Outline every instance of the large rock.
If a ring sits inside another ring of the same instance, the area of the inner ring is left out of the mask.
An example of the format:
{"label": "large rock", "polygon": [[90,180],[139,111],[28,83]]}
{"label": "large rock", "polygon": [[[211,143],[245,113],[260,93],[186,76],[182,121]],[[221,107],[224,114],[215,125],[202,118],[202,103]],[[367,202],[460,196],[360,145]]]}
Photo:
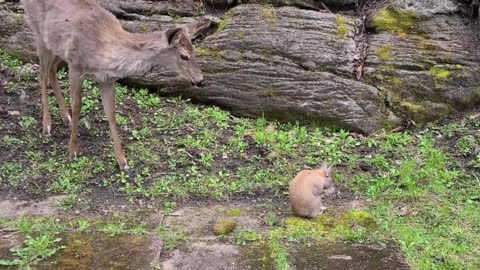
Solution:
{"label": "large rock", "polygon": [[[335,14],[301,10],[290,7],[274,8],[258,5],[244,5],[233,9],[224,17],[220,31],[206,38],[196,52],[201,60],[201,65],[207,84],[203,89],[170,87],[160,88],[161,92],[166,94],[177,93],[194,98],[203,102],[212,103],[228,108],[235,114],[244,116],[255,117],[262,115],[283,120],[317,120],[325,125],[341,127],[364,132],[371,132],[399,120],[384,106],[384,96],[375,88],[353,79],[352,74],[356,48],[352,37],[353,29],[353,19],[344,16],[345,36],[340,35]],[[164,84],[164,76],[153,75],[138,79],[144,84]]]}
{"label": "large rock", "polygon": [[[240,5],[230,10],[218,24],[218,30],[197,45],[197,54],[206,79],[206,85],[200,89],[181,86],[175,81],[173,72],[156,73],[145,76],[126,78],[128,83],[156,88],[163,94],[179,94],[207,103],[212,103],[231,110],[236,115],[254,117],[262,115],[283,120],[313,120],[321,124],[369,133],[383,127],[400,124],[400,118],[409,118],[420,124],[480,103],[480,90],[476,81],[480,74],[478,64],[480,60],[478,29],[464,23],[461,17],[450,13],[450,4],[455,5],[455,1],[443,1],[446,5],[433,5],[427,0],[419,1],[397,0],[392,8],[378,11],[371,20],[372,30],[365,39],[354,38],[355,26],[360,20],[348,16],[289,7],[274,8],[270,5]],[[197,5],[198,1],[155,1],[99,0],[101,4],[119,17],[125,28],[135,32],[148,32],[195,20],[195,16],[203,12],[205,7]],[[0,48],[28,60],[36,60],[31,35],[24,22],[24,18],[18,5],[2,8],[0,4]],[[353,79],[352,72],[359,63],[364,63],[364,78],[360,81]],[[362,44],[366,39],[369,45]]]}
{"label": "large rock", "polygon": [[[390,97],[389,102],[397,114],[402,113],[419,123],[423,123],[457,111],[472,107],[480,103],[480,87],[478,81],[480,77],[480,68],[478,64],[480,60],[480,31],[478,26],[466,25],[460,16],[446,16],[443,10],[438,10],[439,14],[420,19],[417,13],[409,9],[389,9],[381,10],[373,17],[372,24],[375,28],[377,33],[370,35],[365,77],[366,81],[386,93]],[[424,13],[426,9],[418,9]]]}

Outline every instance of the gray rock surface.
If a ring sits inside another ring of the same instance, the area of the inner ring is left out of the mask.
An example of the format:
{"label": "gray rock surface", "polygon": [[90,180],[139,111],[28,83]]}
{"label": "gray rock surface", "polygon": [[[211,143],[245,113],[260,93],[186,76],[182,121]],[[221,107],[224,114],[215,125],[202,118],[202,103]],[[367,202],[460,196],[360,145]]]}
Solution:
{"label": "gray rock surface", "polygon": [[[255,117],[262,115],[281,120],[313,120],[323,125],[369,133],[387,126],[398,126],[404,117],[420,123],[480,104],[480,89],[477,82],[479,75],[479,28],[464,23],[461,17],[451,13],[457,10],[459,4],[454,1],[421,1],[397,0],[386,15],[393,16],[394,25],[402,25],[398,19],[405,15],[415,18],[411,27],[407,29],[378,29],[367,34],[368,46],[358,43],[363,39],[354,39],[356,18],[345,15],[339,20],[337,15],[327,12],[307,10],[295,7],[273,7],[269,5],[241,5],[233,8],[222,17],[216,32],[212,33],[197,45],[197,53],[207,84],[201,88],[192,88],[178,83],[171,71],[159,72],[142,77],[127,78],[125,82],[136,85],[158,88],[159,93],[167,95],[181,95],[202,102],[221,106],[240,116]],[[196,1],[155,1],[99,0],[100,3],[120,18],[125,28],[134,32],[148,32],[195,20],[195,16],[203,13],[207,8]],[[8,2],[0,6],[0,48],[23,59],[36,61],[32,40],[19,6]],[[359,81],[353,79],[352,72],[363,47],[367,48],[363,79]],[[297,6],[291,1],[282,1],[286,4]],[[313,0],[300,2],[316,4]]]}
{"label": "gray rock surface", "polygon": [[[365,71],[365,80],[382,91],[386,91],[397,114],[404,112],[409,118],[421,123],[432,120],[451,113],[475,106],[480,103],[480,88],[478,82],[480,75],[480,68],[478,64],[480,60],[480,30],[478,26],[466,25],[460,16],[451,16],[439,14],[429,18],[418,19],[414,21],[414,27],[410,29],[395,29],[391,31],[383,31],[369,36],[369,44],[367,60]],[[399,10],[400,14],[406,10]]]}

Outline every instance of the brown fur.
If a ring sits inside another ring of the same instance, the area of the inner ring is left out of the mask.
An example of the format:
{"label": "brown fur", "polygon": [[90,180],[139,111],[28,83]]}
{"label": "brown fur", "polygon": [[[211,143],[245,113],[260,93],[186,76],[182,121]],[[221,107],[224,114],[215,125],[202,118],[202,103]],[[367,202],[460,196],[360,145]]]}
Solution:
{"label": "brown fur", "polygon": [[[78,141],[77,137],[79,116],[81,106],[82,82],[84,78],[89,77],[97,81],[102,92],[102,101],[112,134],[116,159],[122,170],[129,170],[117,130],[115,118],[114,85],[116,80],[132,75],[141,75],[156,69],[168,68],[176,70],[180,76],[188,80],[194,85],[199,85],[204,79],[197,63],[191,39],[210,26],[210,22],[197,23],[185,25],[167,30],[143,34],[136,34],[125,31],[115,16],[97,4],[95,0],[22,0],[29,26],[33,33],[40,62],[40,83],[42,95],[43,125],[43,134],[49,136],[51,131],[51,120],[47,98],[47,88],[48,80],[53,89],[61,115],[65,123],[71,123],[71,133],[69,145],[70,160],[76,158],[78,153]],[[66,61],[69,69],[70,92],[72,101],[72,118],[69,114],[56,77],[57,67],[61,61]]]}
{"label": "brown fur", "polygon": [[309,218],[314,218],[325,209],[322,203],[322,196],[325,189],[329,189],[333,186],[331,176],[331,166],[330,169],[324,161],[320,169],[310,170],[303,170],[298,173],[295,178],[291,181],[289,189],[289,199],[292,211],[297,216]]}

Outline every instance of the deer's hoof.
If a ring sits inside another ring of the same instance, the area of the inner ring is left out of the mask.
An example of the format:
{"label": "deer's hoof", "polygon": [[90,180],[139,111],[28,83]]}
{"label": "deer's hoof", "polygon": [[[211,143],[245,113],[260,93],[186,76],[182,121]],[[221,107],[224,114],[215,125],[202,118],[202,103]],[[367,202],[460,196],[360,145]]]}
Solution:
{"label": "deer's hoof", "polygon": [[69,153],[69,160],[72,161],[76,160],[77,159],[77,155],[78,155],[77,151],[73,151]]}
{"label": "deer's hoof", "polygon": [[64,125],[66,126],[70,126],[72,121],[71,118],[71,116],[70,115],[66,115],[68,116],[64,118],[63,121]]}
{"label": "deer's hoof", "polygon": [[47,125],[43,127],[43,135],[46,137],[50,137],[51,135],[51,125]]}

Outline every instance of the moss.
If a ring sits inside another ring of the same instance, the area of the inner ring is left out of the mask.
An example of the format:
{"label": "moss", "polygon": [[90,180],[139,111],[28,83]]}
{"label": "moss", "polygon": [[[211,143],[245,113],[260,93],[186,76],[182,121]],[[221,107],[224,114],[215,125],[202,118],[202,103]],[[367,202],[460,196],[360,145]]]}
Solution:
{"label": "moss", "polygon": [[402,101],[399,105],[401,110],[405,113],[412,119],[420,126],[428,122],[439,118],[454,112],[454,110],[452,106],[448,104],[442,103],[436,103],[428,101],[423,101],[419,103],[414,103],[407,101]]}
{"label": "moss", "polygon": [[283,238],[307,241],[309,239],[320,241],[328,240],[333,241],[340,239],[345,239],[354,233],[354,231],[360,228],[364,231],[375,232],[377,228],[376,224],[371,216],[367,212],[355,210],[353,210],[338,217],[327,214],[323,214],[318,216],[313,219],[307,219],[296,217],[292,217],[285,220],[285,228],[279,228],[269,231],[269,238],[278,240]]}
{"label": "moss", "polygon": [[338,16],[337,17],[335,21],[335,22],[337,26],[337,38],[339,39],[343,39],[345,38],[347,33],[348,33],[348,29],[346,25],[346,21],[344,17]]}
{"label": "moss", "polygon": [[210,48],[195,48],[195,52],[196,56],[200,57],[200,58],[204,57],[205,58],[214,58],[218,60],[222,58],[221,52],[217,50]]}
{"label": "moss", "polygon": [[417,37],[414,39],[418,40],[418,48],[419,50],[430,51],[434,51],[438,50],[438,46],[435,45],[430,42],[424,38],[422,37]]}
{"label": "moss", "polygon": [[395,69],[396,68],[392,65],[378,65],[378,69],[381,71],[385,72],[394,71]]}
{"label": "moss", "polygon": [[233,231],[235,228],[237,224],[237,222],[233,220],[221,220],[215,224],[213,228],[213,232],[218,235],[225,235]]}
{"label": "moss", "polygon": [[245,39],[246,34],[244,33],[246,32],[241,31],[237,33],[236,33],[234,37],[236,40],[241,40]]}
{"label": "moss", "polygon": [[379,59],[383,61],[387,61],[390,60],[390,54],[392,50],[392,46],[390,45],[384,45],[378,49],[376,53]]}
{"label": "moss", "polygon": [[433,66],[429,71],[429,73],[433,76],[435,80],[445,80],[449,78],[451,74],[449,70]]}
{"label": "moss", "polygon": [[240,250],[242,264],[249,265],[248,269],[275,269],[275,256],[272,251],[270,247],[270,242],[263,239],[262,240],[241,247]]}
{"label": "moss", "polygon": [[149,25],[145,24],[141,24],[139,28],[142,32],[148,32],[150,29]]}
{"label": "moss", "polygon": [[261,10],[261,15],[264,20],[270,25],[276,25],[277,23],[277,17],[276,17],[274,8],[271,6],[269,7],[263,7]]}
{"label": "moss", "polygon": [[392,85],[395,87],[400,87],[402,84],[402,82],[400,78],[398,77],[392,77],[391,80]]}
{"label": "moss", "polygon": [[417,19],[416,13],[409,11],[405,12],[401,12],[389,7],[390,8],[384,8],[378,11],[373,17],[372,21],[372,25],[377,32],[388,32],[392,34],[396,34],[404,37],[408,34],[415,31]]}
{"label": "moss", "polygon": [[424,107],[420,105],[411,103],[405,101],[401,103],[400,106],[405,109],[407,113],[408,113],[412,116],[413,116],[420,113],[424,113],[425,111]]}
{"label": "moss", "polygon": [[454,67],[454,68],[458,70],[462,70],[463,68],[463,66],[459,64],[455,64]]}
{"label": "moss", "polygon": [[278,90],[272,87],[268,87],[264,89],[259,93],[260,98],[261,97],[273,97],[278,96]]}
{"label": "moss", "polygon": [[16,20],[17,22],[21,22],[25,21],[23,14],[20,14],[16,13],[11,16],[15,19],[13,20]]}
{"label": "moss", "polygon": [[233,18],[233,16],[232,14],[227,12],[228,13],[225,13],[223,17],[219,20],[218,25],[216,32],[220,32],[220,31],[224,30],[229,21]]}
{"label": "moss", "polygon": [[236,217],[243,216],[244,214],[243,210],[236,208],[232,209],[231,209],[227,211],[226,216],[231,217]]}

